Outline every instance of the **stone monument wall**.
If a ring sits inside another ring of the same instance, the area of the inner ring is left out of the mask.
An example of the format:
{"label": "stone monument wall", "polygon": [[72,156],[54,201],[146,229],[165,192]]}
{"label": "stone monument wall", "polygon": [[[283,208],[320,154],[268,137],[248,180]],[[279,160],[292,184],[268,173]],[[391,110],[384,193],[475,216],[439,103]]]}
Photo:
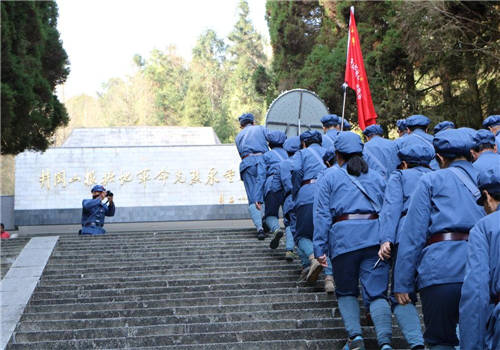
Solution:
{"label": "stone monument wall", "polygon": [[248,218],[247,200],[243,184],[240,180],[238,170],[240,159],[234,145],[218,145],[198,146],[189,146],[64,147],[52,148],[43,153],[25,152],[16,157],[15,196],[15,225],[71,224],[80,222],[82,200],[90,197],[90,188],[95,184],[101,184],[114,193],[117,209],[114,217],[107,218],[107,222],[129,222],[229,219]]}

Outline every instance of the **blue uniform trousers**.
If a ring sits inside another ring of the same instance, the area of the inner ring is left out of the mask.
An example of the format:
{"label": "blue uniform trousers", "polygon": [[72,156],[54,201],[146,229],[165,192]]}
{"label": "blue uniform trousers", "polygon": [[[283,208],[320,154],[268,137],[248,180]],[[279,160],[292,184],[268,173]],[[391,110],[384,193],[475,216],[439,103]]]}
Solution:
{"label": "blue uniform trousers", "polygon": [[306,238],[312,241],[313,237],[314,228],[313,221],[313,203],[309,204],[303,205],[295,209],[296,217],[296,230],[294,238],[296,242],[302,238]]}
{"label": "blue uniform trousers", "polygon": [[271,191],[266,194],[264,202],[265,204],[265,217],[271,216],[276,217],[280,216],[279,215],[279,209],[281,205],[282,207],[284,200],[284,194],[283,190],[282,190],[275,192]]}
{"label": "blue uniform trousers", "polygon": [[459,319],[459,304],[461,293],[462,283],[444,284],[434,285],[421,289],[420,292],[425,325],[424,340],[428,346],[438,345],[452,347],[457,346],[459,343],[457,336],[456,329]]}
{"label": "blue uniform trousers", "polygon": [[[303,252],[307,257],[312,254],[314,254],[313,244],[312,242],[314,230],[313,217],[313,204],[307,204],[296,208],[296,232],[295,239],[303,242],[297,245]],[[328,266],[324,269],[325,275],[332,275],[332,264],[328,256],[327,261]]]}
{"label": "blue uniform trousers", "polygon": [[332,260],[333,274],[336,287],[336,293],[337,297],[348,296],[358,297],[359,293],[359,281],[363,290],[363,297],[368,304],[375,300],[380,298],[387,299],[387,294],[389,279],[389,271],[390,265],[385,262],[380,262],[376,269],[372,268],[378,259],[378,246],[374,246],[338,255]]}

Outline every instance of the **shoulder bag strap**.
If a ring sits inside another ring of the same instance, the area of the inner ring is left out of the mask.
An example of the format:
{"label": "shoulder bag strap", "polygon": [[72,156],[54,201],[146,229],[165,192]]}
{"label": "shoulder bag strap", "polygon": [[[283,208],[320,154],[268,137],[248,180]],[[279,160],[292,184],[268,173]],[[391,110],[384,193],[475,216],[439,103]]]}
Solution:
{"label": "shoulder bag strap", "polygon": [[463,170],[456,167],[450,167],[449,170],[454,173],[459,180],[464,184],[474,197],[477,201],[481,196],[480,192],[478,188],[475,183],[471,180],[470,176],[463,171]]}
{"label": "shoulder bag strap", "polygon": [[348,174],[346,170],[344,168],[340,168],[343,172],[351,181],[360,191],[369,201],[377,213],[379,213],[381,209],[380,205],[374,200],[371,197],[361,183],[356,179],[352,176]]}

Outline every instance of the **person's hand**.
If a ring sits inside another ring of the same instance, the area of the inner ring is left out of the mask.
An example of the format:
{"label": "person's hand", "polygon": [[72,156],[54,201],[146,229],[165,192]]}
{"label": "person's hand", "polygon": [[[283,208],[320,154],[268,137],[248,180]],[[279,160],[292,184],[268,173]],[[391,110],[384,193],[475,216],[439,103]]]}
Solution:
{"label": "person's hand", "polygon": [[317,258],[318,262],[322,265],[320,266],[326,267],[328,266],[326,258],[326,256],[324,253],[323,255]]}
{"label": "person's hand", "polygon": [[397,299],[398,304],[403,305],[409,304],[411,301],[411,300],[408,293],[395,293],[396,301]]}
{"label": "person's hand", "polygon": [[262,203],[258,202],[255,202],[256,208],[260,211],[262,208]]}
{"label": "person's hand", "polygon": [[391,258],[391,242],[387,242],[389,241],[382,243],[378,252],[378,255],[381,260],[384,261]]}

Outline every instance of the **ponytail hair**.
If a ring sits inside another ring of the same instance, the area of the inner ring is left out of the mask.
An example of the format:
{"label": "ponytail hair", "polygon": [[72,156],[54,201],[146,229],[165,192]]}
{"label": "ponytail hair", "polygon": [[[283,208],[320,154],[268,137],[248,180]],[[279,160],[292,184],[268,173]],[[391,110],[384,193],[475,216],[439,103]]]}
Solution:
{"label": "ponytail hair", "polygon": [[364,159],[363,158],[362,153],[352,153],[348,154],[339,152],[341,157],[346,161],[347,171],[349,174],[357,177],[361,175],[363,172],[363,174],[368,172],[368,165]]}

